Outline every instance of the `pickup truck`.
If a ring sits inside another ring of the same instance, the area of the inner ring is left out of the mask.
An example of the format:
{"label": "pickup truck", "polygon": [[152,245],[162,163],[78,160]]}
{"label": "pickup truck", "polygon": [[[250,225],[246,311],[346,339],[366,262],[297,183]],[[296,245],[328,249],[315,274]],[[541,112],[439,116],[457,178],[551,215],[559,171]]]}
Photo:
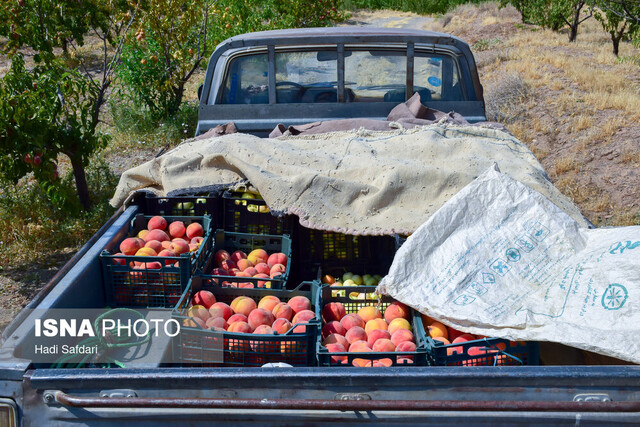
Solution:
{"label": "pickup truck", "polygon": [[[0,350],[0,425],[83,425],[234,424],[309,425],[334,423],[351,425],[392,424],[546,424],[640,424],[640,367],[633,365],[542,364],[531,366],[398,366],[374,368],[305,366],[217,367],[166,362],[171,347],[166,340],[152,338],[136,365],[96,365],[89,359],[82,365],[46,362],[34,356],[32,337],[40,319],[55,317],[73,310],[99,310],[111,305],[100,255],[126,237],[127,227],[139,214],[151,215],[159,213],[146,197],[138,197],[120,209],[73,257],[3,332]],[[482,89],[471,50],[465,42],[451,35],[413,30],[345,27],[264,32],[237,36],[220,43],[211,56],[200,95],[197,135],[233,121],[238,131],[265,136],[278,124],[289,126],[346,118],[385,119],[391,109],[417,92],[426,106],[443,112],[455,111],[472,123],[486,120]],[[292,234],[305,247],[305,230],[294,222]],[[179,201],[183,207],[212,199],[196,196]],[[297,280],[314,280],[294,269],[290,280],[292,290]],[[168,318],[172,309],[158,311]]]}

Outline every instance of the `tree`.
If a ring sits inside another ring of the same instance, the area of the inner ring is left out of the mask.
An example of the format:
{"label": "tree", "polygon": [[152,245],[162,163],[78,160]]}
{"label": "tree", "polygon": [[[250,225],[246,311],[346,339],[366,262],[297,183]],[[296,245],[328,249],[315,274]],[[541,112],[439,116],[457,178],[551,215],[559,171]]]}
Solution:
{"label": "tree", "polygon": [[613,53],[618,57],[620,41],[627,40],[640,36],[640,1],[634,0],[597,0],[592,2],[592,7],[597,8],[594,13],[595,17],[602,25],[604,30],[610,34],[613,46]]}
{"label": "tree", "polygon": [[[59,154],[68,156],[72,167],[79,199],[85,211],[91,208],[85,170],[91,156],[106,144],[107,138],[97,131],[101,109],[105,101],[112,79],[113,68],[121,53],[123,44],[122,35],[128,31],[137,10],[137,3],[128,4],[125,0],[17,0],[4,3],[0,10],[0,34],[10,38],[3,49],[11,60],[11,68],[0,82],[0,147],[1,171],[14,182],[31,171],[52,198],[55,194],[58,175],[56,162]],[[80,55],[71,55],[82,45],[88,33],[95,34],[103,43],[102,65],[98,73],[91,72]],[[34,51],[34,67],[26,69],[21,49],[28,47]],[[76,58],[76,66],[70,65],[72,56]],[[115,48],[115,53],[109,54],[109,48]],[[57,53],[56,48],[60,48],[63,53]]]}
{"label": "tree", "polygon": [[592,14],[590,10],[586,16],[582,16],[583,10],[587,4],[587,0],[532,0],[528,1],[516,0],[501,0],[501,6],[506,6],[506,4],[512,4],[521,14],[523,22],[534,24],[557,31],[564,27],[565,25],[569,26],[569,41],[574,42],[577,37],[578,28],[581,23],[590,18]]}

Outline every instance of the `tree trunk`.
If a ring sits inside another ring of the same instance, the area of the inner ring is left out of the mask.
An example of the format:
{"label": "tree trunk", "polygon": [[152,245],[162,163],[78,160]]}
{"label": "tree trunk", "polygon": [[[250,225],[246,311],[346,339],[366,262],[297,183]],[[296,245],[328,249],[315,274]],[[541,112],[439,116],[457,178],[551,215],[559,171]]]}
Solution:
{"label": "tree trunk", "polygon": [[82,163],[81,155],[75,154],[66,153],[70,159],[72,166],[77,190],[80,201],[85,211],[89,211],[90,207],[89,191],[84,167]]}
{"label": "tree trunk", "polygon": [[615,36],[613,32],[612,31],[611,37],[613,45],[613,52],[615,56],[619,56],[619,46],[620,38]]}
{"label": "tree trunk", "polygon": [[578,25],[579,25],[580,9],[582,8],[577,8],[577,10],[574,10],[574,13],[570,28],[569,42],[575,42],[577,37]]}
{"label": "tree trunk", "polygon": [[170,115],[172,115],[176,114],[179,110],[182,100],[184,93],[184,83],[178,86],[173,88],[174,96],[175,94],[174,102],[171,106],[169,110]]}

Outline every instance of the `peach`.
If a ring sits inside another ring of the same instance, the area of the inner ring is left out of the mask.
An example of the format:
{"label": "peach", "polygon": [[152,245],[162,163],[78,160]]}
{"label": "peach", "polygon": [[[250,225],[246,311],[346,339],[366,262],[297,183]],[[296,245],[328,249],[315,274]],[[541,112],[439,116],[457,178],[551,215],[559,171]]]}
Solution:
{"label": "peach", "polygon": [[238,268],[242,271],[243,271],[250,267],[253,267],[254,264],[250,261],[248,259],[242,258],[235,262]]}
{"label": "peach", "polygon": [[252,277],[251,275],[247,273],[242,271],[237,271],[239,272],[235,272],[235,276],[238,277]]}
{"label": "peach", "polygon": [[280,264],[286,267],[288,261],[287,256],[283,253],[274,253],[270,255],[269,256],[266,262],[269,268],[273,268],[272,267],[277,264]]}
{"label": "peach", "polygon": [[165,230],[167,226],[167,221],[161,216],[154,216],[148,221],[147,228],[150,232],[151,231],[155,229],[161,230]]}
{"label": "peach", "polygon": [[280,303],[280,299],[278,297],[271,295],[267,295],[260,300],[258,304],[258,308],[263,308],[269,311],[270,312],[272,312],[275,306],[279,303]]}
{"label": "peach", "polygon": [[309,299],[303,296],[295,296],[288,301],[288,305],[293,309],[294,313],[298,313],[305,310],[311,310],[312,305]]}
{"label": "peach", "polygon": [[186,228],[185,232],[187,236],[189,239],[193,239],[195,237],[202,237],[204,234],[204,230],[201,224],[197,223],[190,223]]}
{"label": "peach", "polygon": [[169,236],[163,231],[159,229],[153,229],[155,230],[151,230],[144,236],[144,241],[147,242],[151,240],[156,240],[161,242],[168,241],[170,240]]}
{"label": "peach", "polygon": [[[333,353],[343,353],[347,352],[346,348],[342,345],[338,343],[331,343],[326,346],[328,352]],[[337,356],[331,356],[331,359],[330,357],[332,363],[340,363],[340,364],[346,361],[347,361],[348,357],[345,355],[339,356],[335,355]]]}
{"label": "peach", "polygon": [[369,346],[373,348],[374,343],[380,339],[389,339],[392,337],[391,336],[387,330],[380,329],[376,329],[367,334],[368,338],[367,341],[369,345]]}
{"label": "peach", "polygon": [[214,295],[210,292],[206,290],[201,290],[194,295],[192,299],[192,305],[199,305],[203,306],[208,310],[212,305],[216,303],[216,299]]}
{"label": "peach", "polygon": [[432,339],[435,341],[439,341],[443,343],[445,345],[449,345],[451,344],[449,340],[447,338],[441,337],[433,337]]}
{"label": "peach", "polygon": [[371,320],[370,320],[365,324],[365,328],[364,328],[367,333],[367,334],[376,329],[379,329],[388,330],[388,326],[384,319],[380,318],[376,318]]}
{"label": "peach", "polygon": [[[163,268],[161,263],[157,261],[152,261],[154,262],[150,262],[144,263],[143,262],[142,267],[148,270],[159,269]],[[156,276],[158,275],[153,275]]]}
{"label": "peach", "polygon": [[229,271],[236,268],[236,264],[232,261],[229,259],[223,259],[218,265],[218,267],[223,269]]}
{"label": "peach", "polygon": [[276,318],[284,318],[291,321],[295,313],[294,312],[292,308],[286,303],[281,303],[283,302],[279,303],[273,308],[272,312]]}
{"label": "peach", "polygon": [[346,315],[346,311],[344,305],[339,302],[331,302],[324,305],[322,309],[322,317],[325,322],[338,321],[338,322]]}
{"label": "peach", "polygon": [[214,257],[215,265],[219,266],[222,261],[226,259],[231,259],[231,255],[225,250],[219,250],[215,253]]}
{"label": "peach", "polygon": [[262,325],[266,325],[270,326],[275,322],[275,318],[271,312],[265,309],[261,308],[254,308],[248,316],[248,322],[251,327],[255,330],[258,326]]}
{"label": "peach", "polygon": [[245,316],[249,317],[250,313],[257,308],[256,302],[250,298],[246,297],[241,300],[236,304],[235,309],[232,305],[232,307],[236,313],[240,313],[245,315]]}
{"label": "peach", "polygon": [[415,352],[417,348],[416,344],[414,342],[408,341],[404,341],[399,343],[396,347],[395,351],[398,352]]}
{"label": "peach", "polygon": [[398,344],[402,342],[407,341],[415,342],[415,338],[412,332],[406,329],[400,329],[391,334],[391,341],[397,346],[399,345]]}
{"label": "peach", "polygon": [[372,350],[369,346],[367,342],[363,340],[357,340],[353,342],[350,344],[348,352],[371,352]]}
{"label": "peach", "polygon": [[341,323],[337,321],[331,321],[323,326],[322,329],[322,337],[326,337],[334,333],[336,333],[342,335],[346,334],[347,331]]}
{"label": "peach", "polygon": [[150,231],[146,229],[144,229],[139,231],[136,237],[144,240],[144,236]]}
{"label": "peach", "polygon": [[452,343],[456,343],[463,342],[472,341],[476,339],[472,334],[464,333],[453,339]]}
{"label": "peach", "polygon": [[227,329],[228,332],[241,333],[252,333],[252,329],[250,325],[248,323],[241,321],[235,321],[237,322],[230,323],[228,328]]}
{"label": "peach", "polygon": [[390,339],[382,338],[377,340],[376,340],[373,345],[372,347],[371,345],[372,350],[376,352],[392,352],[396,350],[396,346],[392,343]]}
{"label": "peach", "polygon": [[229,326],[223,317],[209,317],[206,322],[205,324],[207,328],[213,328],[217,330],[226,330]]}
{"label": "peach", "polygon": [[275,278],[275,277],[280,275],[284,275],[286,271],[286,267],[284,265],[280,264],[276,264],[271,268],[269,273],[271,278]]}
{"label": "peach", "polygon": [[[291,324],[295,325],[298,323],[303,324],[307,323],[311,320],[315,319],[315,313],[310,310],[303,310],[295,314]],[[306,326],[302,325],[295,327],[293,333],[304,333],[306,330]]]}
{"label": "peach", "polygon": [[166,240],[161,242],[163,249],[169,249],[171,245],[172,242],[170,240]]}
{"label": "peach", "polygon": [[425,330],[427,329],[427,325],[428,326],[435,322],[436,320],[431,317],[426,315],[422,313],[420,313],[420,316]]}
{"label": "peach", "polygon": [[340,321],[340,322],[344,327],[346,330],[350,330],[353,327],[359,327],[363,328],[365,327],[365,323],[360,316],[354,313],[352,313],[345,315]]}
{"label": "peach", "polygon": [[192,328],[199,327],[205,329],[207,329],[206,323],[201,318],[197,317],[193,317],[193,318],[184,319],[183,322],[183,326],[188,327],[194,327]]}
{"label": "peach", "polygon": [[244,259],[248,258],[247,257],[246,253],[240,250],[235,250],[231,255],[231,260],[232,260],[237,264],[239,260]]}
{"label": "peach", "polygon": [[190,243],[188,244],[189,248],[189,252],[195,252],[199,249],[199,245]]}
{"label": "peach", "polygon": [[190,251],[189,245],[185,240],[181,239],[176,239],[172,241],[172,242],[169,249],[179,255],[183,253],[186,253]]}
{"label": "peach", "polygon": [[[126,265],[126,259],[124,258],[113,258],[113,264],[118,265]],[[125,255],[121,252],[117,253],[114,255]]]}
{"label": "peach", "polygon": [[254,267],[257,273],[255,274],[259,274],[258,273],[267,275],[269,278],[270,271],[270,267],[265,263],[259,263],[254,266]]}
{"label": "peach", "polygon": [[352,365],[355,367],[374,367],[374,361],[368,359],[360,358],[354,358],[352,361]]}
{"label": "peach", "polygon": [[446,326],[439,322],[433,322],[432,324],[427,327],[429,335],[431,338],[442,337],[447,339],[449,338],[448,334],[448,330]]}
{"label": "peach", "polygon": [[388,325],[388,330],[390,334],[392,334],[398,330],[402,329],[411,330],[412,330],[411,323],[410,325],[409,321],[403,318],[394,318]]}
{"label": "peach", "polygon": [[199,246],[204,240],[205,239],[201,236],[197,236],[191,239],[190,239],[189,243],[191,244],[195,244]]}
{"label": "peach", "polygon": [[447,338],[451,341],[456,340],[454,339],[461,335],[465,333],[464,332],[457,330],[451,327],[447,327],[448,333],[448,334]]}
{"label": "peach", "polygon": [[245,277],[252,277],[256,275],[258,273],[254,267],[249,267],[243,271],[241,272],[243,273],[247,276]]}
{"label": "peach", "polygon": [[248,317],[243,314],[239,313],[235,313],[237,314],[234,314],[227,319],[227,323],[230,324],[240,321],[246,323],[248,319],[246,318]]}
{"label": "peach", "polygon": [[277,318],[273,323],[271,326],[274,331],[279,334],[284,334],[290,330],[292,326],[291,322],[288,319],[284,318]]}
{"label": "peach", "polygon": [[[266,352],[271,353],[277,351],[280,343],[276,342],[272,340],[251,340],[250,343],[251,347],[254,352],[264,353]],[[260,335],[274,335],[275,333],[271,327],[267,325],[260,325],[254,330],[253,334]]]}
{"label": "peach", "polygon": [[230,304],[230,306],[234,312],[236,312],[235,308],[238,303],[242,300],[249,297],[243,296],[239,296],[235,298],[234,298]]}
{"label": "peach", "polygon": [[144,248],[140,248],[135,254],[137,256],[157,256],[157,252],[151,248],[149,247],[142,247]]}
{"label": "peach", "polygon": [[227,276],[231,275],[230,272],[224,269],[220,268],[213,268],[210,274],[212,275],[219,276]]}
{"label": "peach", "polygon": [[157,253],[161,252],[163,250],[161,242],[156,240],[151,240],[147,242],[146,242],[144,246],[152,249]]}
{"label": "peach", "polygon": [[233,311],[228,304],[221,302],[216,302],[209,307],[209,312],[212,317],[221,317],[227,320],[233,315]]}
{"label": "peach", "polygon": [[[266,288],[270,288],[271,281],[261,280],[257,282],[257,287],[261,288],[266,287]],[[255,278],[269,279],[269,276],[265,274],[260,274],[260,273],[253,276]]]}
{"label": "peach", "polygon": [[342,345],[345,349],[348,349],[350,345],[347,339],[343,336],[339,334],[331,334],[324,339],[322,343],[325,346],[332,343],[338,343]]}
{"label": "peach", "polygon": [[247,257],[248,260],[252,262],[253,265],[257,264],[261,262],[265,262],[266,263],[268,259],[268,255],[266,251],[262,249],[255,249],[249,253]]}
{"label": "peach", "polygon": [[346,331],[345,337],[350,344],[352,344],[356,341],[363,341],[367,344],[367,335],[366,331],[362,328],[358,326],[355,326]]}
{"label": "peach", "polygon": [[376,319],[383,319],[382,313],[374,306],[367,306],[360,308],[357,313],[363,320],[366,323],[371,320]]}
{"label": "peach", "polygon": [[209,312],[204,306],[200,305],[194,305],[188,309],[187,314],[189,317],[196,318],[194,317],[200,318],[203,322],[205,321],[210,317]]}
{"label": "peach", "polygon": [[120,244],[119,248],[121,252],[125,255],[135,255],[137,251],[143,247],[138,239],[134,238],[125,238]]}
{"label": "peach", "polygon": [[384,319],[388,322],[386,323],[391,323],[394,319],[398,318],[402,318],[408,320],[410,319],[410,310],[405,304],[395,301],[386,308],[384,314]]}
{"label": "peach", "polygon": [[185,235],[186,229],[185,224],[181,221],[173,221],[169,226],[169,235],[173,238],[181,238]]}

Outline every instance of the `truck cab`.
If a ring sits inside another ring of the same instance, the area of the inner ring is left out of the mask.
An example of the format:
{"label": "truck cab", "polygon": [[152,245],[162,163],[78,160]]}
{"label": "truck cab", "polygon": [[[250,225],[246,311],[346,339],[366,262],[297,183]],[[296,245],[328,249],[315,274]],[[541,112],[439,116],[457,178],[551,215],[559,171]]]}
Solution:
{"label": "truck cab", "polygon": [[319,121],[352,118],[385,119],[392,108],[418,92],[424,105],[445,112],[456,111],[472,123],[486,120],[482,91],[473,56],[468,45],[458,38],[440,33],[413,30],[337,27],[268,31],[235,36],[220,44],[210,57],[204,84],[201,89],[197,136],[216,126],[233,121],[240,132],[265,136],[279,124],[298,125]]}

